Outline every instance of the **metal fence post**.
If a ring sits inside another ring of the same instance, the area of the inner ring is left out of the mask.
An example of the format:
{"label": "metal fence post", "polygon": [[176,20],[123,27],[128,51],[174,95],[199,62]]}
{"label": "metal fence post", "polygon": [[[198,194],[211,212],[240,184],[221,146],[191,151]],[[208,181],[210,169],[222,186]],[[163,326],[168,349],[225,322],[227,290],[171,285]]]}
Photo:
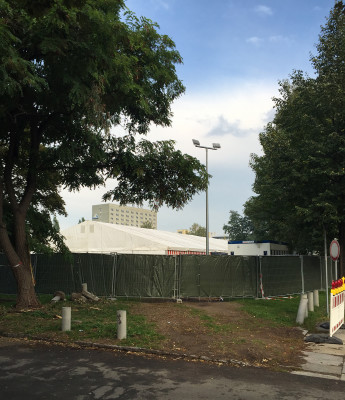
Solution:
{"label": "metal fence post", "polygon": [[256,292],[256,297],[259,298],[259,281],[260,283],[259,276],[260,271],[259,273],[260,260],[259,256],[256,256],[256,290],[257,294]]}
{"label": "metal fence post", "polygon": [[264,294],[263,282],[262,267],[262,256],[259,256],[259,278],[260,292],[261,298],[263,298],[265,297]]}
{"label": "metal fence post", "polygon": [[319,256],[320,262],[320,289],[324,288],[323,287],[323,283],[322,274],[323,276],[322,269],[322,258],[323,257]]}
{"label": "metal fence post", "polygon": [[113,258],[112,282],[111,286],[112,288],[111,292],[112,291],[111,295],[112,297],[116,297],[116,284],[117,266],[117,253],[111,253],[111,254]]}
{"label": "metal fence post", "polygon": [[301,264],[300,262],[301,268],[301,278],[302,288],[302,292],[303,294],[305,290],[304,289],[304,278],[303,263],[303,256],[300,256]]}
{"label": "metal fence post", "polygon": [[183,256],[179,255],[178,273],[178,282],[177,280],[178,286],[178,294],[177,292],[178,298],[181,298],[181,285],[182,269],[182,257]]}

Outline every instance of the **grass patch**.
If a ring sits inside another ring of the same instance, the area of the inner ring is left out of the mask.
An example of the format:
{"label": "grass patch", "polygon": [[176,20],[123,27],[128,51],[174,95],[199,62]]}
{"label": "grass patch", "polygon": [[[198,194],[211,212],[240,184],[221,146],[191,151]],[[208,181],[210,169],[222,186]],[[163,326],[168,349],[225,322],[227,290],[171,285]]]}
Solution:
{"label": "grass patch", "polygon": [[215,333],[230,332],[232,332],[234,328],[234,325],[229,323],[224,324],[219,322],[216,318],[209,315],[204,311],[193,308],[191,308],[190,311],[192,315],[199,317],[204,326],[205,326]]}
{"label": "grass patch", "polygon": [[[121,301],[101,300],[96,303],[91,303],[79,304],[68,301],[55,303],[51,303],[51,295],[38,296],[43,308],[31,311],[18,313],[14,311],[15,300],[15,296],[8,296],[0,295],[0,315],[1,325],[0,332],[5,333],[18,333],[28,337],[41,336],[45,338],[50,338],[71,341],[81,340],[90,341],[104,341],[108,343],[118,344],[130,346],[153,348],[157,347],[164,337],[156,332],[154,324],[147,322],[144,316],[131,313],[131,309],[134,302]],[[117,310],[126,310],[127,314],[127,339],[119,341],[117,338]],[[61,332],[61,319],[62,307],[71,307],[71,311],[72,325],[70,332]]]}
{"label": "grass patch", "polygon": [[[254,317],[269,321],[277,326],[285,326],[289,327],[296,326],[296,320],[300,299],[300,295],[296,295],[291,298],[280,298],[278,297],[270,300],[262,299],[257,300],[251,299],[235,300],[242,305],[243,310]],[[302,327],[311,332],[315,332],[316,325],[329,319],[326,310],[326,296],[325,292],[319,292],[319,307],[314,307],[314,312],[309,312],[308,318],[306,318]]]}
{"label": "grass patch", "polygon": [[[156,349],[160,348],[165,339],[158,331],[155,324],[148,322],[145,316],[133,313],[138,300],[122,300],[112,301],[103,299],[96,303],[79,304],[68,301],[51,304],[52,295],[38,295],[43,308],[31,311],[18,313],[14,311],[15,295],[0,295],[0,333],[19,334],[29,337],[37,337],[48,338],[70,342],[77,341],[90,341]],[[266,323],[275,326],[282,326],[291,327],[296,326],[296,317],[301,296],[297,295],[290,299],[278,298],[274,300],[256,300],[252,299],[230,300],[240,304],[244,312],[254,317],[250,319],[250,324],[238,324],[236,320],[226,322],[216,316],[211,316],[203,310],[181,305],[177,308],[185,307],[194,316],[198,317],[202,325],[208,329],[209,335],[228,334],[255,330],[255,326],[261,326]],[[318,323],[328,320],[326,309],[326,299],[325,292],[319,292],[320,307],[315,307],[315,312],[310,312],[302,327],[311,332],[315,332],[315,328]],[[118,310],[127,310],[127,339],[121,341],[117,340],[117,326],[116,315]],[[68,332],[61,332],[61,315],[63,306],[70,306],[72,310],[72,330]],[[240,339],[238,343],[244,343],[246,339]]]}

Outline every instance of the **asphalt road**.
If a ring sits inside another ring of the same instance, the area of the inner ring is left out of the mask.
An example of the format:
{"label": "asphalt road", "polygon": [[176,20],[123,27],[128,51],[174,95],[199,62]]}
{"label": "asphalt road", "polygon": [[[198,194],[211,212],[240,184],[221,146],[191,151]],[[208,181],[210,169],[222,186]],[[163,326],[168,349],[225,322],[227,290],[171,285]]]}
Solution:
{"label": "asphalt road", "polygon": [[267,400],[272,399],[322,399],[343,400],[345,396],[345,382],[292,375],[287,373],[271,372],[265,369],[255,368],[221,366],[182,360],[152,358],[107,350],[94,350],[73,348],[0,338],[0,397],[7,400],[40,399],[71,399],[75,400],[98,399],[161,399],[186,399],[190,400],[199,399],[263,399]]}

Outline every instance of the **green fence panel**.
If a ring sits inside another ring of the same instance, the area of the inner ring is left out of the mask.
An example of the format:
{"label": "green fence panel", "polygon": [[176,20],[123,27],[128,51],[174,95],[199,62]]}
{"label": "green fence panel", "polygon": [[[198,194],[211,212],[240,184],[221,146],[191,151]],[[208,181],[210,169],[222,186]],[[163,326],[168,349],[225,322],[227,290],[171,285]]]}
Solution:
{"label": "green fence panel", "polygon": [[113,289],[112,283],[115,258],[115,255],[103,254],[74,254],[75,276],[77,291],[80,291],[82,283],[87,283],[87,287],[88,291],[98,296],[111,296]]}
{"label": "green fence panel", "polygon": [[52,294],[56,291],[62,291],[69,294],[75,291],[75,281],[73,271],[73,257],[71,262],[61,254],[47,255],[32,255],[32,263],[36,284],[36,293]]}
{"label": "green fence panel", "polygon": [[5,255],[4,254],[0,254],[0,293],[13,294],[17,293],[17,285],[12,271],[10,267],[9,266],[8,261]]}
{"label": "green fence panel", "polygon": [[225,297],[230,292],[231,282],[229,263],[227,261],[228,257],[218,256],[213,256],[205,257],[201,256],[200,259],[200,287],[201,297],[217,298],[221,297]]}
{"label": "green fence panel", "polygon": [[320,257],[312,256],[303,256],[303,264],[304,286],[304,291],[306,292],[311,291],[322,288],[322,278],[321,280],[322,275],[321,268]]}
{"label": "green fence panel", "polygon": [[186,298],[190,297],[193,298],[197,298],[201,297],[200,278],[200,264],[203,256],[191,255],[179,255],[180,265],[180,272],[179,276],[180,290],[179,297]]}
{"label": "green fence panel", "polygon": [[[265,297],[301,293],[303,288],[307,291],[325,287],[325,273],[324,258],[303,256],[303,281],[301,273],[301,256],[264,256],[260,257],[230,256],[212,256],[191,255],[169,256],[111,254],[72,254],[68,260],[60,254],[52,255],[32,255],[32,262],[37,292],[53,294],[56,290],[61,290],[68,294],[81,291],[81,283],[87,283],[89,291],[99,296],[111,296],[172,298],[181,297],[185,298],[242,297],[256,297],[260,291],[260,283],[262,283]],[[5,257],[0,254],[0,293],[16,293],[16,283]],[[328,261],[328,287],[334,277],[334,264]]]}
{"label": "green fence panel", "polygon": [[302,286],[301,263],[299,256],[260,256],[260,271],[262,275],[262,280],[264,295],[265,297],[294,294],[302,292]]}
{"label": "green fence panel", "polygon": [[180,283],[181,287],[180,292],[181,297],[206,297],[210,298],[215,297],[255,297],[257,292],[257,268],[256,257],[224,256],[211,256],[185,255],[181,257],[181,272]]}
{"label": "green fence panel", "polygon": [[125,255],[119,255],[116,269],[115,280],[115,296],[140,297],[162,297],[171,298],[174,296],[175,274],[175,258],[169,256]]}
{"label": "green fence panel", "polygon": [[[335,267],[335,262],[329,257],[327,257],[327,270],[328,284],[328,288],[330,288],[333,280],[336,280]],[[321,256],[321,260],[322,280],[322,288],[325,289],[326,285],[326,275],[325,262],[325,258]],[[338,264],[338,275],[339,273],[339,262]]]}
{"label": "green fence panel", "polygon": [[257,257],[251,256],[230,256],[229,260],[231,269],[231,297],[257,297],[257,290],[258,282],[257,284],[258,268]]}

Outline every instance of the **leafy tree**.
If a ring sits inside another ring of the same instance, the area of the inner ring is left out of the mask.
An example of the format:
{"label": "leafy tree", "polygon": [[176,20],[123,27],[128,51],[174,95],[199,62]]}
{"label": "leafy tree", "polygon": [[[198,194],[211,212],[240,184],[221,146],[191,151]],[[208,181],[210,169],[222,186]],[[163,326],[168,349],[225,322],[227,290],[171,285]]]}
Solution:
{"label": "leafy tree", "polygon": [[245,240],[254,240],[253,228],[252,223],[247,216],[242,216],[237,212],[233,210],[230,210],[228,224],[223,225],[223,231],[229,235],[229,240],[236,240],[240,241]]}
{"label": "leafy tree", "polygon": [[154,229],[153,225],[151,221],[146,221],[141,224],[141,228],[152,229]]}
{"label": "leafy tree", "polygon": [[[288,241],[293,249],[301,252],[320,251],[323,247],[322,241],[324,229],[330,239],[334,235],[339,238],[341,246],[345,246],[345,87],[345,7],[342,1],[337,1],[326,23],[322,28],[317,47],[318,54],[310,59],[316,71],[316,78],[310,78],[297,71],[292,74],[289,81],[280,82],[280,97],[275,99],[276,113],[273,121],[267,125],[265,130],[259,137],[264,152],[263,156],[252,155],[251,163],[256,175],[253,189],[257,195],[248,200],[245,206],[245,213],[253,222],[254,228],[267,233],[274,239]],[[344,255],[341,259],[341,274],[344,275]]]}
{"label": "leafy tree", "polygon": [[[10,0],[0,0],[0,7],[0,152],[1,156],[0,193],[0,245],[8,259],[18,285],[17,308],[39,306],[32,281],[29,250],[34,242],[40,242],[43,234],[47,235],[41,244],[47,244],[50,235],[58,245],[64,246],[62,240],[55,228],[50,215],[65,214],[64,202],[59,194],[61,188],[77,191],[83,187],[93,188],[103,184],[107,178],[115,178],[118,185],[104,195],[104,199],[118,200],[121,204],[130,203],[140,204],[145,200],[156,209],[163,204],[179,209],[198,192],[206,189],[208,178],[205,167],[195,158],[175,150],[173,141],[150,142],[141,136],[147,133],[151,123],[167,127],[171,122],[171,103],[185,91],[177,76],[175,66],[183,61],[170,37],[158,33],[158,25],[145,18],[139,19],[126,8],[122,0],[42,0],[38,2]],[[47,232],[36,229],[44,223]]]}
{"label": "leafy tree", "polygon": [[206,237],[206,228],[199,225],[200,224],[195,223],[194,222],[190,228],[189,227],[188,233],[189,235],[193,235],[197,236]]}
{"label": "leafy tree", "polygon": [[[316,109],[317,89],[315,81],[305,77],[299,72],[295,72],[291,77],[291,81],[280,82],[280,90],[281,98],[275,99],[277,112],[273,122],[267,125],[266,130],[260,136],[260,141],[264,151],[264,156],[260,157],[253,155],[251,164],[256,174],[253,190],[260,195],[248,201],[245,206],[245,212],[253,222],[255,232],[266,233],[267,238],[288,241],[291,247],[303,253],[317,249],[322,235],[322,225],[315,228],[311,221],[315,219],[320,223],[320,212],[324,221],[328,218],[320,208],[320,201],[315,201],[324,179],[323,175],[325,166],[326,150],[322,138],[315,140],[320,133],[318,121],[312,115],[320,115]],[[317,161],[318,154],[322,155],[321,160]]]}
{"label": "leafy tree", "polygon": [[83,216],[80,220],[79,218],[78,224],[80,224],[84,222],[85,222],[85,218]]}

